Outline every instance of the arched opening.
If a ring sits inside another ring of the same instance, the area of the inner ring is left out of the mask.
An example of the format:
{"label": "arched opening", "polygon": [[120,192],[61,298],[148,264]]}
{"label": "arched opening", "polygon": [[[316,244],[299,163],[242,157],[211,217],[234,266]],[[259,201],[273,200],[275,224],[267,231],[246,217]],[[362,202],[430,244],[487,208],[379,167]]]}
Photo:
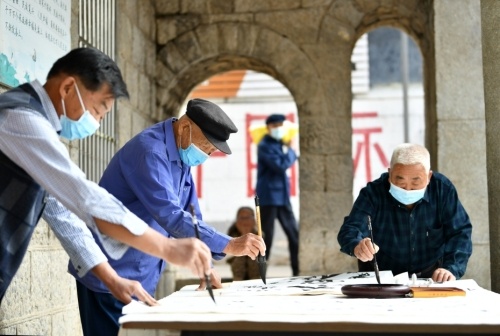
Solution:
{"label": "arched opening", "polygon": [[[298,127],[298,118],[297,107],[291,93],[283,84],[267,74],[251,70],[232,70],[214,75],[197,85],[188,95],[181,108],[181,114],[184,113],[188,101],[193,98],[201,98],[214,102],[226,112],[238,128],[238,132],[231,135],[228,142],[233,154],[229,155],[217,151],[203,164],[192,169],[192,173],[195,180],[201,210],[205,221],[221,232],[226,233],[236,217],[237,209],[242,206],[256,207],[254,201],[257,176],[257,146],[265,130],[265,119],[271,114],[277,113],[285,115],[289,123]],[[290,263],[287,238],[278,222],[276,222],[272,248],[272,254],[268,262],[268,275],[283,276],[291,275]],[[286,171],[290,182],[290,199],[296,220],[299,221],[299,204],[298,161]],[[292,140],[292,148],[299,153],[299,138],[296,134]],[[220,266],[226,264],[226,259],[214,262]],[[228,267],[218,267],[219,272],[228,272]]]}
{"label": "arched opening", "polygon": [[404,32],[394,28],[381,27],[364,34],[357,41],[353,51],[351,60],[353,65],[352,80],[353,99],[352,104],[352,138],[353,170],[353,197],[356,198],[360,190],[369,182],[379,177],[381,173],[386,172],[389,165],[393,148],[401,142],[410,142],[425,145],[424,96],[422,74],[422,56],[416,43]]}

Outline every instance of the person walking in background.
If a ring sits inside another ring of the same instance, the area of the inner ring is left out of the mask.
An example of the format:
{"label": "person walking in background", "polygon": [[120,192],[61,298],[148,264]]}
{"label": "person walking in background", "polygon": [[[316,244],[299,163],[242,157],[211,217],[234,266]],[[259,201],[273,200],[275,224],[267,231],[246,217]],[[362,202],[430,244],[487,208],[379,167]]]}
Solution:
{"label": "person walking in background", "polygon": [[[227,260],[231,267],[233,277],[233,281],[237,281],[255,279],[260,279],[259,265],[256,261],[247,256],[233,256]],[[232,237],[239,237],[249,233],[257,234],[256,220],[253,209],[244,205],[237,210],[236,221],[228,228],[228,235]]]}
{"label": "person walking in background", "polygon": [[298,251],[298,226],[292,208],[290,200],[290,182],[286,172],[294,163],[297,159],[296,153],[290,146],[291,140],[284,142],[283,139],[286,130],[283,126],[285,119],[284,114],[272,114],[266,119],[266,123],[268,132],[258,144],[257,153],[257,174],[256,193],[259,198],[260,205],[261,221],[263,236],[266,246],[267,259],[269,260],[273,241],[275,220],[278,219],[288,240],[289,249],[292,272],[294,276],[299,274]]}

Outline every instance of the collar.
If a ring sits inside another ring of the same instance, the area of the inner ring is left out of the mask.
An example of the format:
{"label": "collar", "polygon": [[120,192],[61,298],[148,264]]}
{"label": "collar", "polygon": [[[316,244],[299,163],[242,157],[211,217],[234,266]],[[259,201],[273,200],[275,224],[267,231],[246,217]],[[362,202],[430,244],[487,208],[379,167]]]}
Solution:
{"label": "collar", "polygon": [[48,119],[57,132],[61,131],[61,124],[55,108],[51,100],[46,91],[38,80],[33,80],[30,84],[39,96],[41,100],[42,105],[47,114]]}
{"label": "collar", "polygon": [[170,161],[178,161],[178,163],[181,163],[181,161],[178,149],[176,145],[175,137],[173,129],[173,123],[179,119],[175,118],[170,118],[164,122],[165,138],[165,144],[166,148],[167,156]]}

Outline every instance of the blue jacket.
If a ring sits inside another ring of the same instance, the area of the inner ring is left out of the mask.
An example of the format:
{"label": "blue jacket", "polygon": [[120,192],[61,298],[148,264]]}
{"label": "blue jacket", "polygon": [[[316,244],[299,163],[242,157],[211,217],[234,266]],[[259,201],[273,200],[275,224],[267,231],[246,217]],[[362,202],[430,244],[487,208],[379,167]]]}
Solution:
{"label": "blue jacket", "polygon": [[[172,122],[176,119],[168,119],[144,130],[129,141],[117,152],[104,172],[99,184],[121,201],[127,208],[147,223],[153,229],[168,237],[181,238],[196,236],[190,213],[190,205],[193,204],[198,218],[200,239],[206,243],[212,252],[212,256],[217,260],[225,257],[223,250],[231,238],[225,234],[218,232],[203,221],[200,211],[195,187],[189,166],[182,163],[175,142]],[[163,260],[146,254],[130,247],[120,260],[114,260],[108,257],[109,263],[119,275],[125,278],[139,281],[150,294],[154,293],[165,264]],[[110,292],[105,286],[90,271],[86,276],[79,278],[75,276],[75,271],[70,263],[69,270],[77,279],[88,288],[96,292]],[[101,245],[97,238],[97,244]]]}
{"label": "blue jacket", "polygon": [[290,184],[289,179],[286,173],[287,169],[290,168],[297,159],[297,155],[291,147],[285,152],[281,141],[276,140],[267,134],[261,141],[258,146],[258,156],[256,193],[259,198],[260,206],[281,206],[290,204]]}

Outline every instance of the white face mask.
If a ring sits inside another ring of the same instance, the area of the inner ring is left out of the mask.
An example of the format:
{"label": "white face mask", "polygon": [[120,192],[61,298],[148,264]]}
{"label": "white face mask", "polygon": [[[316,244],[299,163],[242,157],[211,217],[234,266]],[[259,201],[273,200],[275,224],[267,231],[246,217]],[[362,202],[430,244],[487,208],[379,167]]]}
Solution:
{"label": "white face mask", "polygon": [[285,128],[282,126],[278,126],[280,127],[271,128],[270,131],[270,136],[277,140],[281,140],[284,137],[285,133]]}
{"label": "white face mask", "polygon": [[389,193],[398,201],[403,204],[408,205],[413,204],[422,199],[425,193],[426,189],[426,186],[422,189],[414,190],[406,190],[399,187],[391,183],[390,184],[390,188]]}

